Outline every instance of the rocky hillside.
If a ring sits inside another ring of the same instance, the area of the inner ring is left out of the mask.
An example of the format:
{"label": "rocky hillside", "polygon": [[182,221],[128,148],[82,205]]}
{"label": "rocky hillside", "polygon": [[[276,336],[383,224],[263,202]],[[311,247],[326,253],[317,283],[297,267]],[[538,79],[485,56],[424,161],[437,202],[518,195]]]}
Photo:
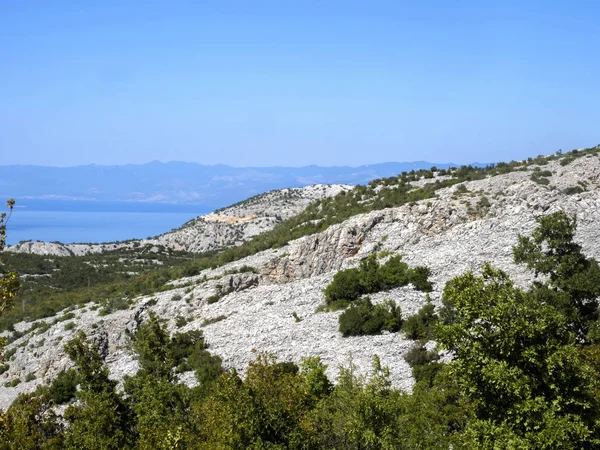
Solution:
{"label": "rocky hillside", "polygon": [[[24,334],[8,346],[8,368],[0,377],[0,408],[6,408],[20,392],[26,392],[54,378],[59,371],[72,366],[61,347],[81,328],[98,343],[114,378],[135,373],[136,363],[130,352],[130,336],[151,310],[166,318],[171,330],[203,329],[212,352],[221,356],[225,365],[242,371],[258,352],[274,353],[281,360],[300,361],[305,355],[319,356],[328,366],[329,375],[335,377],[339,366],[351,359],[363,373],[369,368],[372,355],[377,354],[390,369],[393,384],[407,390],[413,385],[410,368],[402,357],[412,344],[402,332],[344,338],[338,330],[339,312],[316,312],[317,307],[324,302],[323,290],[340,269],[357,266],[362,259],[376,252],[382,258],[399,253],[410,266],[425,265],[431,269],[432,301],[439,305],[443,288],[447,281],[469,269],[478,270],[486,260],[506,271],[520,284],[531,282],[533,274],[512,263],[512,249],[518,233],[527,234],[535,227],[535,218],[561,209],[578,218],[577,238],[588,255],[600,258],[600,157],[596,151],[583,157],[567,161],[553,161],[541,167],[533,165],[509,173],[461,183],[437,190],[435,197],[399,206],[357,215],[322,232],[297,239],[280,248],[265,251],[173,283],[172,289],[136,299],[130,308],[101,316],[97,305],[90,304],[64,312],[56,318],[45,319],[46,325],[31,329],[32,323],[19,323],[14,328]],[[227,217],[241,234],[260,232],[249,225],[263,223],[260,206],[255,209],[250,202],[219,212],[206,222],[206,216],[180,230],[188,243],[199,235],[187,230],[224,224],[230,228]],[[427,295],[408,286],[371,295],[374,304],[392,298],[401,306],[404,316],[414,313],[425,303]],[[233,233],[221,242],[237,242],[238,234]],[[194,383],[192,374],[183,374],[184,381]],[[272,217],[281,210],[276,208],[266,215]]]}
{"label": "rocky hillside", "polygon": [[121,249],[129,249],[147,246],[163,246],[176,251],[203,252],[239,245],[254,236],[269,230],[284,220],[297,214],[313,202],[336,195],[352,188],[348,185],[330,185],[315,185],[302,188],[289,188],[267,192],[231,206],[197,218],[177,229],[154,238],[113,243],[93,244],[68,244],[34,241],[25,242],[8,247],[7,251],[45,255],[68,256],[77,256]]}

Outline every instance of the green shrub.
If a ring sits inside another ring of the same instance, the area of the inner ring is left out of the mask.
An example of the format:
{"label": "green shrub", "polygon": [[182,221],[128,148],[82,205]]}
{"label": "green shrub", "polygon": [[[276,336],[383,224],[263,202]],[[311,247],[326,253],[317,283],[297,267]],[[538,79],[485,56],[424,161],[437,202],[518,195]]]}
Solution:
{"label": "green shrub", "polygon": [[53,401],[57,405],[66,403],[75,398],[78,382],[77,372],[73,369],[68,369],[70,370],[60,372],[52,382],[49,388],[49,394]]}
{"label": "green shrub", "polygon": [[572,195],[584,192],[584,189],[580,186],[572,186],[563,190],[563,193],[567,195]]}
{"label": "green shrub", "polygon": [[275,373],[277,378],[283,375],[288,374],[293,375],[297,375],[299,371],[298,365],[290,361],[275,363],[274,368]]}
{"label": "green shrub", "polygon": [[206,300],[208,304],[212,304],[217,302],[223,297],[217,293],[206,298]]}
{"label": "green shrub", "polygon": [[50,322],[43,321],[36,327],[37,329],[36,334],[38,335],[43,333],[47,331],[55,322]]}
{"label": "green shrub", "polygon": [[218,302],[219,300],[232,292],[233,292],[233,288],[230,286],[224,287],[221,285],[217,285],[216,288],[216,293],[208,297],[206,300],[208,304],[212,304]]}
{"label": "green shrub", "polygon": [[206,326],[210,324],[216,323],[220,321],[224,320],[228,317],[224,315],[220,315],[212,318],[202,320],[201,326]]}
{"label": "green shrub", "polygon": [[250,273],[254,273],[256,274],[260,272],[254,267],[248,265],[244,265],[238,268],[226,271],[225,274]]}
{"label": "green shrub", "polygon": [[36,377],[35,373],[31,372],[27,374],[25,378],[25,382],[29,382],[35,380],[36,378]]}
{"label": "green shrub", "polygon": [[429,300],[417,313],[406,318],[403,324],[402,329],[408,338],[414,340],[432,338],[434,333],[434,327],[438,320],[438,316],[435,312],[435,307]]}
{"label": "green shrub", "polygon": [[430,275],[430,271],[428,267],[424,266],[419,266],[408,270],[408,281],[418,290],[425,292],[431,292],[432,288],[432,283],[427,279]]}
{"label": "green shrub", "polygon": [[171,337],[170,348],[171,355],[178,372],[181,372],[191,370],[187,364],[187,359],[190,355],[196,349],[204,350],[206,347],[202,330],[191,330],[183,333],[176,333]]}
{"label": "green shrub", "polygon": [[201,384],[214,381],[220,376],[223,371],[221,358],[215,355],[210,354],[207,350],[202,331],[200,330],[193,330],[183,333],[177,333],[172,336],[170,346],[176,372],[194,371],[197,379]]}
{"label": "green shrub", "polygon": [[9,364],[0,364],[0,375],[4,374],[5,372],[9,370],[10,367]]}
{"label": "green shrub", "polygon": [[6,350],[2,356],[4,360],[9,360],[16,352],[17,348],[15,347],[11,348],[13,349],[7,350]]}
{"label": "green shrub", "polygon": [[477,207],[481,209],[484,208],[490,208],[491,206],[490,202],[488,198],[484,196],[482,196],[478,202],[477,205]]}
{"label": "green shrub", "polygon": [[73,319],[75,318],[75,314],[72,312],[68,312],[64,314],[57,319],[56,318],[56,322],[59,322]]}
{"label": "green shrub", "polygon": [[467,188],[464,184],[460,184],[456,187],[455,192],[455,193],[460,194],[464,194],[468,192],[469,192]]}
{"label": "green shrub", "polygon": [[[131,304],[131,301],[125,298],[111,298],[103,302],[103,306],[100,310],[98,314],[100,316],[104,316],[112,313],[119,310],[123,310],[128,309]],[[150,300],[147,304],[150,306]]]}
{"label": "green shrub", "polygon": [[561,166],[565,166],[571,163],[575,160],[575,158],[569,157],[565,157],[560,160],[560,164]]}
{"label": "green shrub", "polygon": [[381,287],[384,289],[388,289],[406,285],[408,282],[408,273],[409,269],[407,264],[401,261],[401,257],[397,255],[390,258],[379,270]]}
{"label": "green shrub", "polygon": [[422,365],[416,365],[412,367],[412,374],[416,382],[425,384],[430,387],[434,384],[434,380],[437,374],[439,373],[443,366],[443,363],[435,361]]}
{"label": "green shrub", "polygon": [[333,280],[325,289],[325,295],[326,303],[330,304],[337,301],[352,301],[357,299],[365,293],[361,281],[361,272],[356,268],[343,270],[335,274]]}
{"label": "green shrub", "polygon": [[440,358],[436,351],[427,351],[427,350],[422,342],[415,342],[411,348],[404,356],[404,360],[412,367],[420,365],[428,364]]}
{"label": "green shrub", "polygon": [[359,268],[346,269],[336,273],[332,281],[325,289],[325,299],[328,306],[336,304],[340,305],[354,301],[365,295],[406,285],[410,282],[418,289],[427,292],[431,291],[432,286],[428,279],[430,272],[427,267],[417,267],[410,269],[406,263],[402,262],[400,255],[392,256],[385,264],[380,265],[377,260],[377,255],[374,253],[361,261]]}
{"label": "green shrub", "polygon": [[16,378],[12,380],[5,383],[4,384],[5,387],[16,387],[19,383],[20,385],[21,381],[19,378]]}
{"label": "green shrub", "polygon": [[442,364],[437,362],[439,359],[439,354],[435,351],[427,351],[422,342],[416,342],[404,356],[404,360],[411,366],[413,376],[416,382],[424,382],[428,385],[431,386],[436,375],[440,371]]}
{"label": "green shrub", "polygon": [[[550,184],[550,179],[546,178],[541,174],[549,171],[542,172],[538,171],[534,171],[529,178],[533,181],[541,185],[545,185],[545,186]],[[551,176],[551,171],[550,174]]]}
{"label": "green shrub", "polygon": [[186,325],[190,320],[185,317],[178,315],[175,320],[175,323],[178,328],[180,328]]}
{"label": "green shrub", "polygon": [[218,355],[213,355],[206,350],[202,350],[195,348],[188,358],[187,364],[190,369],[194,371],[196,378],[201,385],[215,381],[220,377],[223,372],[222,360]]}
{"label": "green shrub", "polygon": [[76,325],[74,322],[70,322],[66,324],[65,323],[64,330],[67,331],[75,329]]}
{"label": "green shrub", "polygon": [[345,336],[372,335],[377,334],[384,330],[392,332],[399,331],[402,324],[401,309],[391,300],[381,304],[373,305],[369,297],[357,300],[339,316],[339,331]]}

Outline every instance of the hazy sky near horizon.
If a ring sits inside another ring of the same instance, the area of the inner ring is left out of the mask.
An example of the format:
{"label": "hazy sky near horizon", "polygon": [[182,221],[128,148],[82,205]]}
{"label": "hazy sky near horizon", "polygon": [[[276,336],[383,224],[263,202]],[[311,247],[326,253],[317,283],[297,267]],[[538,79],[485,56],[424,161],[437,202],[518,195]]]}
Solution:
{"label": "hazy sky near horizon", "polygon": [[42,165],[117,164],[176,160],[239,166],[359,165],[390,161],[470,162],[507,160],[595,145],[600,142],[600,57],[600,2],[594,1],[390,1],[138,1],[24,1],[0,1],[0,164],[38,164]]}

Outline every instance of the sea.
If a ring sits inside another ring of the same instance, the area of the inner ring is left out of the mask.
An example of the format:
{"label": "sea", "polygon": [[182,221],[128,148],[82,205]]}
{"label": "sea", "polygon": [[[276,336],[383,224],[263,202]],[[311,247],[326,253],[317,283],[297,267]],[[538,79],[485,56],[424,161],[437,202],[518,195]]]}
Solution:
{"label": "sea", "polygon": [[106,202],[67,200],[39,200],[17,199],[17,203],[7,224],[7,244],[15,244],[26,240],[68,243],[91,243],[112,242],[153,237],[179,227],[188,221],[200,215],[207,214],[220,206],[188,205],[132,202]]}

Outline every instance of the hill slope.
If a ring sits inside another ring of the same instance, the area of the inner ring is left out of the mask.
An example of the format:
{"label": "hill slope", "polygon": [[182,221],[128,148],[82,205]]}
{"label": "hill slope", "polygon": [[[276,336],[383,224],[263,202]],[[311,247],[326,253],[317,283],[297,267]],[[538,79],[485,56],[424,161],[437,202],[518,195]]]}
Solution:
{"label": "hill slope", "polygon": [[[338,331],[339,312],[315,312],[324,301],[323,290],[340,269],[357,266],[361,260],[375,252],[399,253],[410,266],[424,265],[430,267],[433,284],[432,301],[439,304],[444,283],[468,269],[478,270],[486,260],[506,271],[520,284],[532,281],[533,274],[512,263],[512,249],[518,233],[527,234],[533,229],[537,217],[561,209],[578,218],[578,239],[587,255],[600,258],[600,160],[598,149],[577,159],[546,161],[541,167],[533,164],[515,171],[439,188],[434,197],[353,216],[318,233],[301,237],[277,249],[268,249],[213,269],[205,269],[195,276],[177,280],[169,290],[138,298],[131,308],[100,316],[92,303],[71,311],[75,325],[69,331],[63,322],[46,319],[50,327],[25,333],[7,348],[14,353],[9,368],[0,378],[3,383],[34,373],[36,378],[13,387],[0,387],[0,407],[6,407],[19,393],[31,390],[40,382],[52,379],[61,370],[71,365],[61,346],[79,329],[85,330],[102,348],[113,377],[118,379],[135,371],[137,364],[128,351],[130,335],[151,310],[169,319],[169,328],[184,330],[203,328],[211,351],[221,356],[225,365],[243,371],[257,351],[265,351],[295,362],[308,355],[320,356],[329,367],[329,374],[334,377],[339,366],[351,357],[361,372],[367,370],[374,353],[390,368],[393,384],[408,390],[413,384],[409,367],[402,357],[411,345],[402,332],[345,338]],[[409,286],[371,295],[375,304],[391,297],[400,305],[405,316],[416,312],[426,301],[427,295]],[[15,328],[22,331],[28,330],[32,324],[20,323]],[[386,189],[382,183],[374,189]]]}
{"label": "hill slope", "polygon": [[179,228],[151,239],[134,240],[115,243],[91,244],[64,244],[51,242],[29,241],[8,247],[7,251],[11,252],[63,256],[78,256],[122,249],[130,249],[147,246],[163,246],[173,251],[206,252],[239,245],[256,235],[272,229],[284,220],[296,215],[312,203],[351,189],[350,185],[315,185],[302,188],[285,188],[264,193],[206,215],[198,217]]}

